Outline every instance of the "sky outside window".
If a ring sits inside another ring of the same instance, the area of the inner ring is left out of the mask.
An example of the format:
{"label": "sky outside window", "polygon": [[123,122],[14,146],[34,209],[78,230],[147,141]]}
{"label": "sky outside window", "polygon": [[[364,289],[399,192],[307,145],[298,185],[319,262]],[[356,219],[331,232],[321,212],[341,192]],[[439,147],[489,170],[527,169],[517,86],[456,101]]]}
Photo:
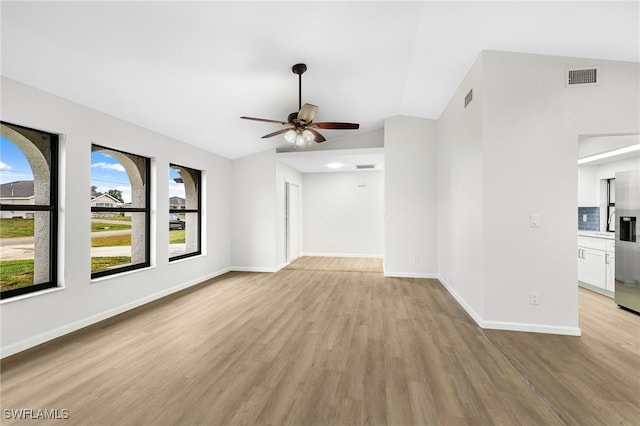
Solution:
{"label": "sky outside window", "polygon": [[12,142],[4,136],[0,136],[0,184],[8,183],[9,182],[34,180],[30,165],[21,150]]}

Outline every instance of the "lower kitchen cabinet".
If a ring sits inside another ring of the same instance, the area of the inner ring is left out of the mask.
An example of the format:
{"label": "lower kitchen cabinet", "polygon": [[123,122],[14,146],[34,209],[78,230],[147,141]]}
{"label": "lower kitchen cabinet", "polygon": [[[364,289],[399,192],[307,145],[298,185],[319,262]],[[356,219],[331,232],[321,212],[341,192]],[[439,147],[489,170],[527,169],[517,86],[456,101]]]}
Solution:
{"label": "lower kitchen cabinet", "polygon": [[607,244],[607,247],[605,255],[606,273],[605,286],[606,290],[613,292],[615,291],[615,242],[610,240]]}
{"label": "lower kitchen cabinet", "polygon": [[579,258],[578,277],[579,281],[604,289],[606,288],[606,266],[605,268],[606,254],[604,251],[588,248],[579,248]]}
{"label": "lower kitchen cabinet", "polygon": [[580,236],[578,239],[578,276],[579,284],[591,289],[612,297],[614,293],[615,283],[615,262],[614,241],[602,238]]}

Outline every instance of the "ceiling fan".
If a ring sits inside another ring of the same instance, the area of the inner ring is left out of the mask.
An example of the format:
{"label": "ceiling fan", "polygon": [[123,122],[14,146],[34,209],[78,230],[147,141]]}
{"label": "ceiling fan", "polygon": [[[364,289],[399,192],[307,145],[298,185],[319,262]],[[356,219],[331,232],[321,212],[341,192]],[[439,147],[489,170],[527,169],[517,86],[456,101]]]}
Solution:
{"label": "ceiling fan", "polygon": [[242,116],[241,119],[245,119],[273,123],[278,123],[287,127],[263,136],[261,138],[269,138],[284,133],[284,137],[287,142],[301,146],[311,143],[313,141],[320,143],[327,139],[315,129],[359,129],[359,123],[329,122],[313,122],[318,109],[318,107],[312,104],[306,103],[302,105],[302,98],[301,94],[302,88],[302,74],[307,70],[307,66],[302,63],[292,65],[292,73],[299,75],[299,111],[289,114],[287,121],[275,120]]}

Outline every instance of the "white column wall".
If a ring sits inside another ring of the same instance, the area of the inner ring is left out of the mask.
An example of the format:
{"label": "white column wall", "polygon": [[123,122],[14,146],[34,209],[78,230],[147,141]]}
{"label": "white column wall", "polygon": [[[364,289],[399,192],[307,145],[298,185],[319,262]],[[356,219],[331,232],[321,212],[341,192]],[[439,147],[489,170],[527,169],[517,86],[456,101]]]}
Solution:
{"label": "white column wall", "polygon": [[256,154],[240,158],[233,161],[232,218],[232,265],[235,270],[250,271],[276,271],[276,155],[274,150],[268,150]]}
{"label": "white column wall", "polygon": [[385,155],[385,253],[384,260],[385,274],[389,276],[422,277],[432,278],[437,276],[438,259],[437,246],[437,178],[436,121],[427,119],[402,116],[385,119],[384,127]]}
{"label": "white column wall", "polygon": [[[438,121],[437,127],[438,195],[438,267],[439,279],[477,322],[481,322],[484,310],[483,302],[484,278],[483,189],[483,131],[482,118],[484,97],[482,79],[482,55],[480,55],[470,69]],[[473,98],[466,108],[464,104],[465,95],[473,89]]]}

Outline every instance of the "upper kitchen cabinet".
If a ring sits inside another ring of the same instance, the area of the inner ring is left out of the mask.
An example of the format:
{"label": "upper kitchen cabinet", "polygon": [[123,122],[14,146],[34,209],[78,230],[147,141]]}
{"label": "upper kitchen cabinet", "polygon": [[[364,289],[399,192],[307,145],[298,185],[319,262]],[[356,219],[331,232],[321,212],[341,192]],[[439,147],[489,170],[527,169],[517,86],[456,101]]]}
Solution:
{"label": "upper kitchen cabinet", "polygon": [[578,148],[579,191],[578,196],[578,229],[586,231],[615,231],[615,223],[613,219],[615,211],[615,173],[635,169],[640,169],[640,135],[614,135],[582,136],[579,141]]}

